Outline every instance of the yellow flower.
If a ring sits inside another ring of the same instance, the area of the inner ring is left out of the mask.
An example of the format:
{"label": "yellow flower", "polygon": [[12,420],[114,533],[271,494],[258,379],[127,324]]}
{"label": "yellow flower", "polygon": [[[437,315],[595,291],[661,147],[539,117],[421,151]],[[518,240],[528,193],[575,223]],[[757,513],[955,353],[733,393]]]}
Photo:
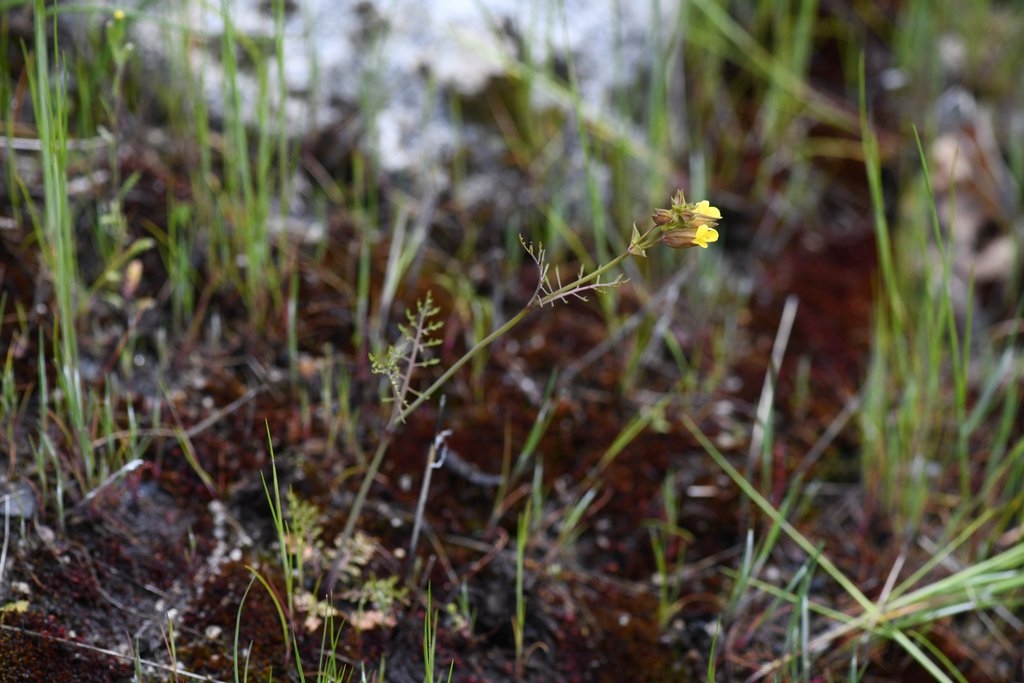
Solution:
{"label": "yellow flower", "polygon": [[661,241],[671,248],[681,249],[696,246],[707,249],[709,243],[717,241],[719,236],[717,229],[705,225],[699,225],[672,229],[662,234]]}
{"label": "yellow flower", "polygon": [[645,249],[650,248],[660,242],[672,248],[680,249],[698,246],[706,249],[709,244],[718,240],[719,234],[715,228],[722,217],[721,211],[707,200],[689,204],[680,189],[673,197],[670,208],[656,208],[652,214],[653,226],[642,235],[634,224],[629,251],[640,256],[645,256]]}
{"label": "yellow flower", "polygon": [[696,203],[687,203],[681,191],[675,195],[671,209],[657,209],[652,217],[662,232],[661,241],[670,247],[679,249],[697,246],[707,249],[709,243],[717,241],[719,236],[718,232],[715,228],[722,216],[718,208],[711,205],[707,199]]}
{"label": "yellow flower", "polygon": [[721,219],[721,211],[716,207],[711,206],[708,200],[704,200],[694,205],[692,210],[694,214],[695,225],[707,225],[713,222]]}
{"label": "yellow flower", "polygon": [[716,242],[720,236],[716,229],[706,226],[699,226],[693,241],[696,245],[706,249],[709,243]]}

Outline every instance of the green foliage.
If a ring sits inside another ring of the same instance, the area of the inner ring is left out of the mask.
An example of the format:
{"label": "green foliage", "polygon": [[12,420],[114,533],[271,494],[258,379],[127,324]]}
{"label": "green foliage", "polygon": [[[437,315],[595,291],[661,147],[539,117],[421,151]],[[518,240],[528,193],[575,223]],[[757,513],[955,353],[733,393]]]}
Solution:
{"label": "green foliage", "polygon": [[421,396],[413,387],[413,375],[418,368],[426,368],[437,364],[438,359],[425,357],[425,351],[440,344],[442,340],[435,334],[442,329],[444,323],[431,319],[437,316],[440,311],[433,303],[432,296],[429,291],[423,300],[417,302],[416,311],[406,311],[406,324],[398,324],[401,340],[389,346],[382,354],[370,354],[371,368],[374,373],[384,375],[390,384],[392,395],[389,400],[395,403],[393,414],[400,420],[404,420],[402,413],[408,406],[408,396]]}
{"label": "green foliage", "polygon": [[[431,591],[428,585],[424,624],[423,644],[424,666],[424,683],[433,683],[435,672],[435,664],[437,645],[438,613],[432,609]],[[454,658],[449,667],[448,681],[450,682],[454,671]]]}

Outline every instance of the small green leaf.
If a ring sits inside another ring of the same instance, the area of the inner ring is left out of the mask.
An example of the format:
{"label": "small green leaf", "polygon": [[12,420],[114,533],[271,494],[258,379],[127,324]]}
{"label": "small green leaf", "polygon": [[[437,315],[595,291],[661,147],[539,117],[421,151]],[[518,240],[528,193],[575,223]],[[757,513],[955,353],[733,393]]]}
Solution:
{"label": "small green leaf", "polygon": [[630,247],[629,250],[633,253],[642,257],[646,257],[645,250],[639,247],[639,243],[641,238],[641,235],[635,223],[633,225]]}

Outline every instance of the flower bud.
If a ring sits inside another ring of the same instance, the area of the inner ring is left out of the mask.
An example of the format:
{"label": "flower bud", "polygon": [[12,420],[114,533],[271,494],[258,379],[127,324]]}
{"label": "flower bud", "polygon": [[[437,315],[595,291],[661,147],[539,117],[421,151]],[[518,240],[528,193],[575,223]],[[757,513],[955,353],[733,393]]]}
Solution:
{"label": "flower bud", "polygon": [[661,241],[671,248],[681,249],[696,246],[707,249],[709,243],[717,241],[719,236],[716,229],[703,225],[693,228],[680,228],[663,233]]}

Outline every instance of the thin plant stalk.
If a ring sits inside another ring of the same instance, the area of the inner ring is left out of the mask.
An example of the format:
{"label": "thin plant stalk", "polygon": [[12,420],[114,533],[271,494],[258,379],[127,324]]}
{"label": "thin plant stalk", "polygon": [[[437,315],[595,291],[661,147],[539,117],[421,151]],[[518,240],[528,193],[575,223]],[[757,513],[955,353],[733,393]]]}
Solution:
{"label": "thin plant stalk", "polygon": [[[699,246],[706,248],[708,243],[718,240],[718,232],[714,228],[721,216],[720,211],[706,202],[688,203],[680,190],[673,198],[671,209],[657,209],[653,215],[653,224],[641,234],[635,225],[628,247],[612,260],[586,274],[581,272],[575,280],[563,285],[556,269],[554,284],[549,279],[549,267],[542,247],[523,242],[523,246],[537,265],[539,274],[537,287],[529,302],[515,315],[477,343],[450,366],[426,390],[413,392],[411,386],[412,370],[425,364],[418,355],[420,344],[428,343],[426,334],[435,329],[425,319],[437,313],[429,299],[420,306],[414,335],[407,340],[413,344],[405,359],[406,369],[402,376],[391,377],[395,398],[391,415],[358,490],[339,542],[342,550],[327,576],[326,589],[332,590],[336,578],[346,559],[345,548],[351,539],[371,486],[380,468],[394,432],[412,413],[435,394],[455,373],[499,338],[508,333],[535,310],[573,297],[582,298],[586,292],[603,290],[623,284],[625,278],[621,275],[612,280],[600,280],[630,256],[646,256],[646,250],[662,243],[677,249]],[[412,391],[414,399],[406,404],[405,397]]]}

